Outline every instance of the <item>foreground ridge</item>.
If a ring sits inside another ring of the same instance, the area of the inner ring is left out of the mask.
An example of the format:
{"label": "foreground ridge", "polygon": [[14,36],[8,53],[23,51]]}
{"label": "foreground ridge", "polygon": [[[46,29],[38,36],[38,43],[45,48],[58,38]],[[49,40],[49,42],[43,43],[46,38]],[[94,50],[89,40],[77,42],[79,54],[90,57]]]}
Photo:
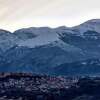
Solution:
{"label": "foreground ridge", "polygon": [[[100,98],[100,77],[77,77],[57,76],[59,77],[55,76],[39,75],[33,75],[29,73],[1,73],[0,76],[0,100],[67,100],[99,100]],[[96,99],[97,98],[99,99]]]}

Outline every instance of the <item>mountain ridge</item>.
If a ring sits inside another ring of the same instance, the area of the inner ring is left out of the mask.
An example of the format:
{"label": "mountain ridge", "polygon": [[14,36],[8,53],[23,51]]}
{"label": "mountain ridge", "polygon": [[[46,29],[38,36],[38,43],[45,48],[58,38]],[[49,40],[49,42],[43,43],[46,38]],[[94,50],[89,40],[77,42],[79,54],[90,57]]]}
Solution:
{"label": "mountain ridge", "polygon": [[[20,71],[25,72],[29,71],[36,73],[43,73],[54,74],[53,72],[57,73],[56,70],[61,64],[61,66],[66,63],[72,63],[79,62],[84,60],[95,59],[100,59],[100,28],[99,30],[100,24],[100,20],[98,19],[93,19],[95,20],[90,20],[84,23],[74,27],[70,28],[63,26],[56,28],[43,27],[35,28],[35,27],[19,29],[12,33],[8,31],[4,30],[0,30],[0,71]],[[78,63],[78,67],[80,71],[81,65],[80,63],[80,67]],[[70,71],[74,70],[73,67],[72,68]],[[66,68],[67,70],[67,66],[66,64]],[[83,67],[82,67],[83,69],[85,68]],[[96,67],[97,69],[99,68],[97,67]]]}

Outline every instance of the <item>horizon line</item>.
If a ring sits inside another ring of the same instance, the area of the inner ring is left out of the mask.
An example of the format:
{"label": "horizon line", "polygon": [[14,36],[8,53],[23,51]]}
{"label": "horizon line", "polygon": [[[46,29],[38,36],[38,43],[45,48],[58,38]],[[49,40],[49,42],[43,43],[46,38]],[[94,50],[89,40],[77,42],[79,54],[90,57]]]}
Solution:
{"label": "horizon line", "polygon": [[93,19],[87,20],[82,22],[79,24],[78,24],[71,26],[63,25],[55,26],[55,27],[47,25],[41,26],[30,26],[22,27],[14,29],[13,30],[4,28],[0,28],[0,30],[3,30],[8,31],[12,33],[18,30],[23,29],[36,28],[45,28],[56,29],[62,27],[69,28],[73,28],[81,25],[82,24],[86,23],[87,22],[95,20],[99,20],[100,22],[100,18],[95,19],[97,18],[95,18]]}

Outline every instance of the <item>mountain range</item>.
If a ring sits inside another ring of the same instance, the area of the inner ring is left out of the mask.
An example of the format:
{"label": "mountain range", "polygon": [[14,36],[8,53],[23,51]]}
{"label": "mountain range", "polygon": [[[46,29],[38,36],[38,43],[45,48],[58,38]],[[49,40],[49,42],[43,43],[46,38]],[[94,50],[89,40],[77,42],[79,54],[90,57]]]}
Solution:
{"label": "mountain range", "polygon": [[69,27],[63,26],[55,28],[43,27],[37,27],[39,28],[34,27],[19,29],[12,33],[8,31],[0,29],[0,72],[28,72],[45,74],[56,75],[95,75],[99,74],[100,70],[100,19],[93,19],[74,27]]}

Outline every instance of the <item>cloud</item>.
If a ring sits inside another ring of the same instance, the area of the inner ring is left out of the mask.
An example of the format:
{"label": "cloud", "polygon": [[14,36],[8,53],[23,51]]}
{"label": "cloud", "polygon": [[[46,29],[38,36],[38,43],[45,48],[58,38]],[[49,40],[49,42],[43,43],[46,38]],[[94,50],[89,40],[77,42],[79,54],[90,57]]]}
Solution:
{"label": "cloud", "polygon": [[24,27],[37,26],[48,26],[55,27],[63,25],[72,26],[77,25],[83,22],[84,21],[94,18],[100,18],[100,12],[99,14],[100,8],[100,0],[0,0],[0,28],[4,28],[9,30],[13,30]]}

